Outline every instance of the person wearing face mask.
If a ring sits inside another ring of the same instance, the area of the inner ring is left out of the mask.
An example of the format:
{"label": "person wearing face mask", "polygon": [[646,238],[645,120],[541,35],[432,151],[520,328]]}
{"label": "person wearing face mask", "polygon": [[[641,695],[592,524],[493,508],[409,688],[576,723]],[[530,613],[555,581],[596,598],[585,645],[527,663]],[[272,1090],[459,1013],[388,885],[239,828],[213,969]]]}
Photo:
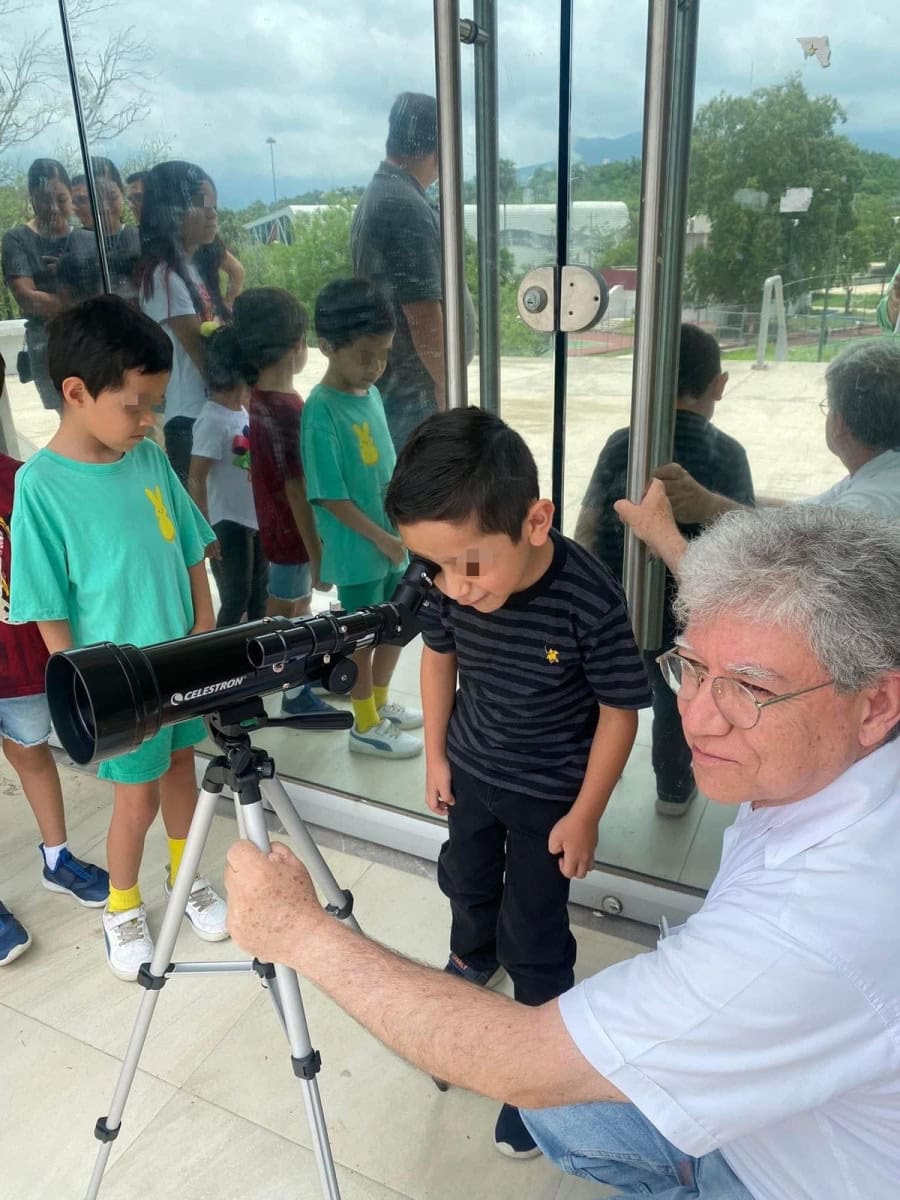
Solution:
{"label": "person wearing face mask", "polygon": [[19,374],[23,382],[33,380],[45,408],[60,411],[62,400],[50,378],[47,367],[47,322],[65,307],[60,293],[59,266],[70,245],[72,209],[71,181],[63,164],[50,158],[38,158],[30,165],[27,176],[27,187],[33,215],[29,221],[8,231],[2,239],[2,270],[4,281],[12,293],[26,322],[24,354],[19,357]]}

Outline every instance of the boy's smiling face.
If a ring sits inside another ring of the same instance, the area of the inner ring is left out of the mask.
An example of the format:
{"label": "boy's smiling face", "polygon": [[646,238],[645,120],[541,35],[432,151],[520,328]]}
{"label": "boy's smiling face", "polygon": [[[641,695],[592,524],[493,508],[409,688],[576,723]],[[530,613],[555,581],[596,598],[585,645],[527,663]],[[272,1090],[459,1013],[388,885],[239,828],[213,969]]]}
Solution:
{"label": "boy's smiling face", "polygon": [[537,500],[531,506],[523,523],[521,537],[516,543],[506,533],[484,533],[475,517],[471,517],[464,522],[424,521],[400,526],[399,533],[411,554],[427,559],[440,569],[434,583],[440,590],[460,604],[482,613],[490,613],[502,608],[513,594],[523,591],[537,582],[550,566],[554,552],[550,536],[553,506],[549,500]]}

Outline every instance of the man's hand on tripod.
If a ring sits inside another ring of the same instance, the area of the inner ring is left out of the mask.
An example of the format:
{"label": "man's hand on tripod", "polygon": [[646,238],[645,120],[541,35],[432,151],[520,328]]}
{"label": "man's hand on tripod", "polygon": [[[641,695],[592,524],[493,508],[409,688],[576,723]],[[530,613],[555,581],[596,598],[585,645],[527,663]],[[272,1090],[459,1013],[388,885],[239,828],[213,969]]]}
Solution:
{"label": "man's hand on tripod", "polygon": [[322,908],[307,870],[287,846],[281,843],[273,843],[269,855],[264,854],[249,841],[237,841],[228,850],[225,880],[228,896],[228,929],[235,941],[261,961],[297,967],[297,950],[318,925],[332,920]]}

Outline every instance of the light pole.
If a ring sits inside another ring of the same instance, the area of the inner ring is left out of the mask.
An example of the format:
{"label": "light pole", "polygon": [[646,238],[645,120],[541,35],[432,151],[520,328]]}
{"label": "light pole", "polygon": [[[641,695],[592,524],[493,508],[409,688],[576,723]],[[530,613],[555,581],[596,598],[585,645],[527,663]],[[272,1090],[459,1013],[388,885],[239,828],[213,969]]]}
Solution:
{"label": "light pole", "polygon": [[273,196],[273,204],[277,204],[277,192],[275,166],[274,149],[277,140],[270,135],[265,141],[269,146],[270,150]]}

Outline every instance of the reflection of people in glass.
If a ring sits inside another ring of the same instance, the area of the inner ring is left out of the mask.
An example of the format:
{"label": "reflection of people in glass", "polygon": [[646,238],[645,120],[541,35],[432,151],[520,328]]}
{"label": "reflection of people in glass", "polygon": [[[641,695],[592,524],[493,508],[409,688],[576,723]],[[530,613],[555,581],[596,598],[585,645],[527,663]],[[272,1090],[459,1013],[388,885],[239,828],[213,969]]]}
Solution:
{"label": "reflection of people in glass", "polygon": [[144,183],[148,172],[141,170],[129,174],[126,179],[126,197],[136,222],[140,224],[143,199]]}
{"label": "reflection of people in glass", "polygon": [[[212,242],[200,246],[194,256],[193,262],[213,295],[214,301],[221,298],[223,312],[229,314],[235,300],[242,290],[245,273],[244,267],[239,261],[227,248],[221,237],[218,234]],[[225,294],[221,295],[220,275],[225,274],[227,282]]]}
{"label": "reflection of people in glass", "polygon": [[[442,307],[441,244],[438,214],[426,197],[426,191],[438,178],[436,100],[430,96],[407,92],[398,97],[390,112],[386,156],[363,195],[352,222],[351,247],[354,273],[380,284],[392,298],[397,330],[385,373],[379,383],[391,436],[399,451],[411,431],[428,415],[445,407],[444,354]],[[474,345],[474,307],[466,290],[467,342],[470,356]]]}
{"label": "reflection of people in glass", "polygon": [[[392,599],[406,563],[405,549],[385,512],[384,496],[396,459],[376,381],[381,376],[394,334],[394,320],[390,299],[367,280],[337,280],[321,291],[316,302],[315,326],[328,366],[322,381],[312,390],[306,402],[301,429],[301,451],[307,487],[322,545],[322,575],[336,585],[342,607],[349,612]],[[389,699],[389,686],[401,652],[400,647],[384,644],[359,650],[353,657],[359,674],[351,694],[355,723],[349,734],[349,751],[391,759],[409,758],[422,753],[423,743],[408,731],[422,726],[422,712]]]}
{"label": "reflection of people in glass", "polygon": [[[263,551],[269,561],[266,616],[304,617],[311,614],[311,590],[321,588],[321,546],[308,496],[300,451],[300,436],[303,401],[293,382],[307,361],[307,312],[290,292],[276,287],[250,288],[238,297],[234,307],[233,324],[222,333],[236,337],[245,374],[251,384],[249,434],[252,469],[251,480]],[[305,684],[287,690],[282,697],[282,711],[291,715],[334,710]]]}
{"label": "reflection of people in glass", "polygon": [[[124,186],[119,170],[109,158],[93,157],[92,166],[112,290],[129,299],[135,299],[134,271],[140,255],[140,240],[138,228],[124,225],[125,195]],[[72,183],[73,205],[84,229],[73,231],[67,254],[60,264],[60,285],[69,303],[104,291],[103,286],[96,238],[97,232],[90,208],[84,176],[76,176]]]}
{"label": "reflection of people in glass", "polygon": [[[894,519],[900,518],[900,341],[884,338],[849,346],[829,364],[825,374],[827,414],[825,432],[828,448],[839,458],[849,473],[843,480],[805,503],[839,508]],[[702,486],[681,464],[672,462],[655,472],[665,487],[663,497],[648,495],[640,506],[621,501],[617,508],[621,516],[675,574],[686,545],[673,521],[707,523],[718,515],[741,506],[739,502]],[[776,506],[785,502],[777,499],[756,497],[759,505]]]}
{"label": "reflection of people in glass", "polygon": [[[749,464],[743,446],[710,423],[729,376],[722,372],[720,352],[716,339],[695,325],[683,324],[681,330],[674,443],[674,458],[703,485],[742,505],[753,505],[754,497]],[[630,430],[625,428],[613,432],[600,454],[577,520],[575,539],[608,566],[618,580],[622,579],[624,548],[624,528],[612,505],[625,494]],[[660,675],[655,653],[646,656],[654,694],[652,756],[657,788],[656,812],[670,816],[684,816],[696,794],[689,749],[684,739],[675,697]],[[667,577],[661,648],[668,649],[673,643],[677,626],[670,606],[674,597],[674,581],[670,573]],[[696,537],[703,528],[698,524],[680,526],[685,538]]]}
{"label": "reflection of people in glass", "polygon": [[225,326],[206,339],[206,374],[210,397],[193,427],[193,448],[189,480],[191,496],[214,529],[219,547],[218,557],[212,556],[211,567],[219,590],[220,604],[216,626],[220,628],[237,624],[244,618],[252,622],[266,615],[268,566],[261,544],[251,482],[248,400],[250,395],[239,346],[233,330]]}
{"label": "reflection of people in glass", "polygon": [[190,463],[193,424],[206,402],[206,386],[203,374],[205,359],[201,325],[217,317],[213,293],[215,282],[205,281],[192,260],[199,247],[213,242],[217,232],[216,193],[211,179],[198,165],[175,160],[152,167],[145,180],[140,229],[142,256],[138,270],[138,292],[141,309],[162,325],[173,344],[174,358],[171,380],[167,388],[164,430],[166,451],[179,478],[186,484]]}
{"label": "reflection of people in glass", "polygon": [[31,374],[45,408],[60,410],[61,400],[48,375],[46,355],[47,339],[45,323],[62,309],[63,303],[59,293],[58,267],[68,248],[71,234],[72,200],[70,179],[63,165],[54,159],[39,158],[30,165],[27,177],[28,192],[34,215],[28,222],[7,232],[2,239],[2,268],[4,280],[12,292],[26,321],[25,342]]}

